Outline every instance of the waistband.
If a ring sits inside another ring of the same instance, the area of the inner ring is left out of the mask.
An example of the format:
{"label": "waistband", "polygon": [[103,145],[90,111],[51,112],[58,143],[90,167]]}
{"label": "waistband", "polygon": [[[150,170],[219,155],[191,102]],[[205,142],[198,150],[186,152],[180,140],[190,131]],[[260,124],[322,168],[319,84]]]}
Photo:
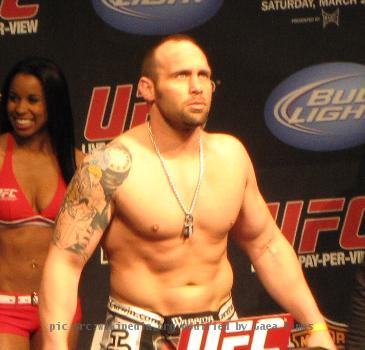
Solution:
{"label": "waistband", "polygon": [[228,300],[219,307],[218,311],[211,311],[195,313],[175,315],[163,316],[135,306],[121,303],[110,297],[107,306],[109,311],[115,314],[150,327],[161,329],[180,329],[184,327],[208,323],[216,321],[222,321],[229,320],[236,316],[236,312],[233,303],[231,295]]}
{"label": "waistband", "polygon": [[2,295],[0,291],[0,304],[9,304],[30,305],[34,305],[32,306],[38,305],[38,294],[37,292],[33,292],[30,294],[23,294],[25,295],[19,294],[7,294],[3,292]]}

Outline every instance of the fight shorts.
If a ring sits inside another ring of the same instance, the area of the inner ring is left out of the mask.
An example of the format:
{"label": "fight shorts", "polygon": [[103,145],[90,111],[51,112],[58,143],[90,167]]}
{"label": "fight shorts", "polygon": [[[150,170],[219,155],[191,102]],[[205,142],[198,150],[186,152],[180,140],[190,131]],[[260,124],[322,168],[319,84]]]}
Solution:
{"label": "fight shorts", "polygon": [[161,315],[133,306],[120,303],[111,297],[109,297],[105,327],[101,343],[100,350],[172,350],[177,348],[181,328],[196,325],[209,323],[217,321],[221,321],[237,319],[237,315],[231,297],[215,312],[204,312],[189,314],[174,315],[165,317]]}
{"label": "fight shorts", "polygon": [[[38,297],[36,293],[30,294],[4,293],[0,293],[0,333],[8,333],[28,337],[32,334],[40,329],[40,321],[38,309]],[[78,298],[77,304],[77,308],[72,322],[75,324],[81,322],[82,316],[80,300]]]}

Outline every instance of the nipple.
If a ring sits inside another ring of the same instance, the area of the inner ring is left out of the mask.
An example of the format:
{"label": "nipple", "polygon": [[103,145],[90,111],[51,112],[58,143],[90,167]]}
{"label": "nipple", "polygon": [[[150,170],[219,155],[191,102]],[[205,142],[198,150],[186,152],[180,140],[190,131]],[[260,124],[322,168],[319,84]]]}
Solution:
{"label": "nipple", "polygon": [[32,269],[34,270],[39,268],[39,264],[33,259],[32,258],[31,265]]}
{"label": "nipple", "polygon": [[153,233],[154,232],[158,232],[159,228],[159,225],[155,224],[152,226]]}

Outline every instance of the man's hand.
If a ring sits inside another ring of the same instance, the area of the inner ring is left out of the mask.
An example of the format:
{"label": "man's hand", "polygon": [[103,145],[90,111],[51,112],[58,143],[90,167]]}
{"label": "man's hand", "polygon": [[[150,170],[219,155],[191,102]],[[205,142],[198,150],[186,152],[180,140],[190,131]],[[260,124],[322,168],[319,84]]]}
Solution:
{"label": "man's hand", "polygon": [[334,343],[328,331],[317,331],[319,332],[314,332],[309,334],[307,337],[307,346],[310,347],[317,347],[319,346],[329,350],[337,350],[337,348]]}

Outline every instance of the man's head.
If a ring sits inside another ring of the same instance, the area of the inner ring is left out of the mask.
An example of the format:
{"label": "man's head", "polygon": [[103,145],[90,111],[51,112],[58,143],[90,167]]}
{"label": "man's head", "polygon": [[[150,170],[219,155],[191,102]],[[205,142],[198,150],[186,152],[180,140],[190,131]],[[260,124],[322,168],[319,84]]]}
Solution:
{"label": "man's head", "polygon": [[166,43],[171,41],[174,42],[189,42],[193,44],[199,48],[203,53],[203,49],[199,45],[194,38],[184,34],[174,34],[163,38],[150,48],[146,53],[143,59],[141,67],[141,75],[149,78],[155,81],[157,78],[157,73],[158,63],[156,59],[156,52],[159,47]]}
{"label": "man's head", "polygon": [[194,39],[184,35],[174,35],[165,38],[151,49],[146,55],[142,65],[142,76],[139,83],[139,89],[145,100],[151,104],[151,115],[158,114],[168,123],[173,126],[188,129],[194,128],[205,123],[207,119],[210,107],[212,94],[214,90],[214,85],[211,79],[211,70],[206,56],[202,49],[198,46]]}

